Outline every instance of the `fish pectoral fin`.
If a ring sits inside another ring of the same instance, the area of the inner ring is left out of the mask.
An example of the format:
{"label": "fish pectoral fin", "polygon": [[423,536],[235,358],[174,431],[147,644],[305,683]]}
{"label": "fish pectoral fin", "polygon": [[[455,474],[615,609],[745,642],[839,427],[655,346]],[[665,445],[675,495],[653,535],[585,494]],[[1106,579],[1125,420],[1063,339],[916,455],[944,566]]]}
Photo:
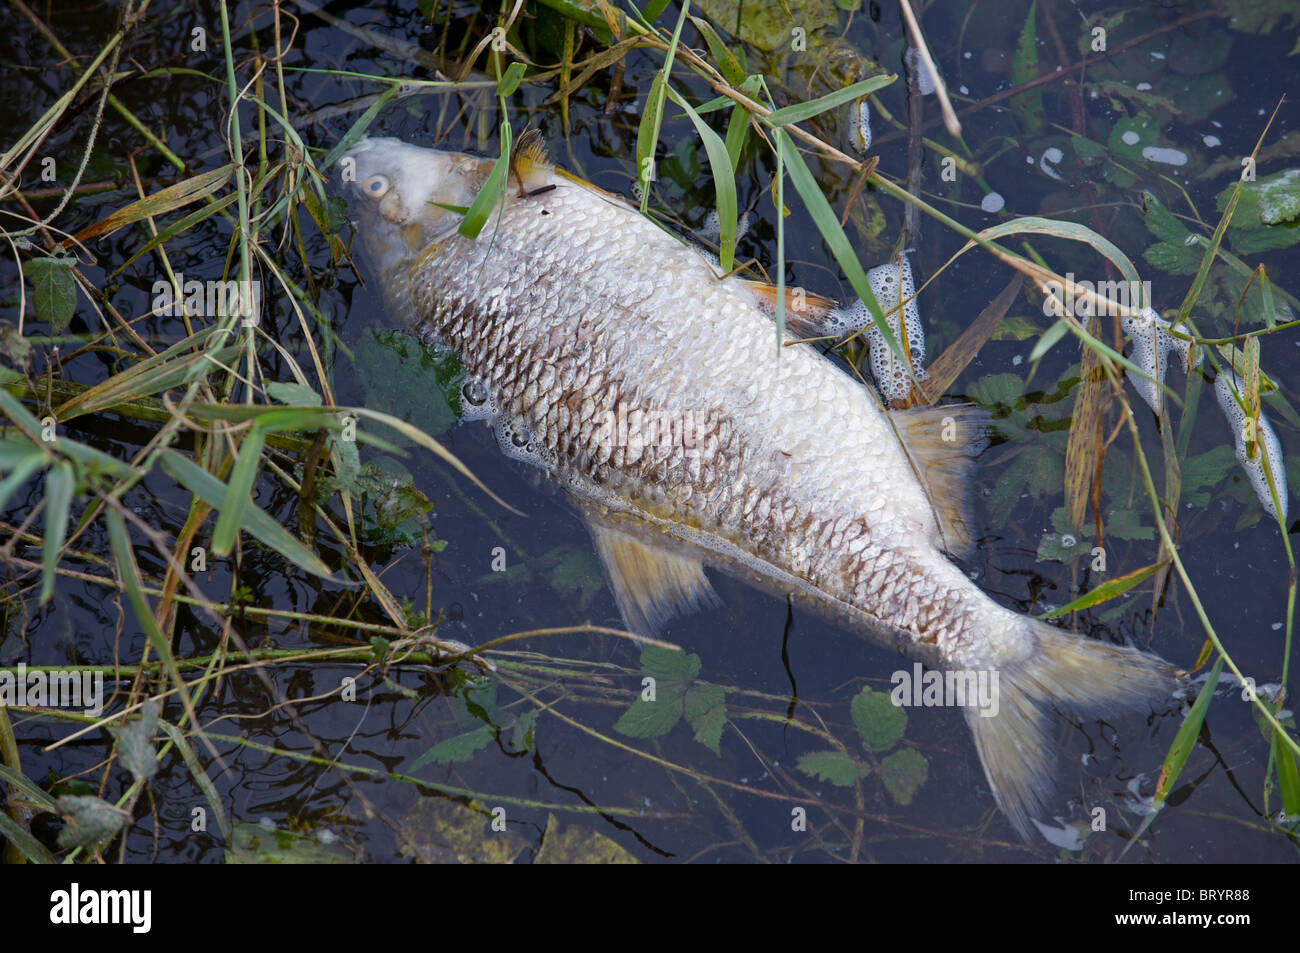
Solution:
{"label": "fish pectoral fin", "polygon": [[974,542],[973,490],[972,473],[975,460],[987,442],[988,414],[976,404],[951,404],[931,407],[890,410],[890,416],[922,486],[930,500],[940,531],[940,538],[935,543],[954,556],[967,556]]}
{"label": "fish pectoral fin", "polygon": [[[786,287],[785,292],[786,303],[785,316],[785,326],[789,334],[797,338],[841,337],[843,332],[831,318],[831,313],[836,307],[836,301],[799,288]],[[746,281],[745,284],[765,309],[775,312],[778,290],[776,286],[760,281]]]}
{"label": "fish pectoral fin", "polygon": [[674,542],[666,537],[663,546],[647,540],[647,534],[663,535],[652,527],[638,528],[639,520],[598,515],[588,508],[584,515],[608,580],[628,630],[643,635],[656,635],[667,621],[675,616],[719,604],[698,556],[672,548]]}

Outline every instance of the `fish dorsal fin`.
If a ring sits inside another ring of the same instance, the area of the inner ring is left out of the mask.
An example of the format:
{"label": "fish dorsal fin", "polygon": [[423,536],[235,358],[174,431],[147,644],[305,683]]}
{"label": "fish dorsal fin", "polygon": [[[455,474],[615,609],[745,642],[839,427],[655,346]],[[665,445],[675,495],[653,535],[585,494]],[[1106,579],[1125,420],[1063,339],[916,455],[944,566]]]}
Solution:
{"label": "fish dorsal fin", "polygon": [[[785,326],[790,335],[800,338],[839,336],[828,320],[837,303],[833,300],[802,289],[786,287],[785,292],[786,299]],[[745,285],[757,298],[764,309],[775,313],[778,289],[775,285],[760,281],[744,281]]]}
{"label": "fish dorsal fin", "polygon": [[947,552],[956,556],[967,556],[974,542],[973,499],[971,473],[975,460],[986,444],[988,416],[984,409],[974,404],[950,404],[932,407],[891,410],[889,414],[935,513],[941,537],[937,542]]}
{"label": "fish dorsal fin", "polygon": [[547,156],[545,145],[540,131],[534,128],[528,130],[521,135],[512,152],[510,160],[511,173],[518,183],[520,195],[525,195],[547,184],[553,167]]}
{"label": "fish dorsal fin", "polygon": [[598,513],[593,507],[584,508],[584,515],[610,585],[629,631],[648,636],[656,635],[671,617],[719,604],[717,598],[704,573],[701,560],[679,543],[638,519]]}

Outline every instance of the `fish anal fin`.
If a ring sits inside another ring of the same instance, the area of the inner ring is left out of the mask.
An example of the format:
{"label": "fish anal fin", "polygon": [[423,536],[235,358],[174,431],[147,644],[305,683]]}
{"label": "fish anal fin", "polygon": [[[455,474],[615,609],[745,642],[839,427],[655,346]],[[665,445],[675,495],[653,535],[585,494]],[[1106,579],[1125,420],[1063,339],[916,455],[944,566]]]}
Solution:
{"label": "fish anal fin", "polygon": [[919,479],[931,502],[940,530],[939,545],[953,556],[968,555],[974,541],[973,491],[972,472],[975,460],[985,445],[988,426],[988,413],[976,404],[951,404],[932,407],[893,410],[889,412]]}
{"label": "fish anal fin", "polygon": [[601,515],[588,508],[584,515],[607,578],[628,630],[648,636],[657,634],[668,620],[678,615],[717,605],[718,600],[703,570],[702,560],[676,541],[666,537],[650,527],[640,528],[637,520]]}

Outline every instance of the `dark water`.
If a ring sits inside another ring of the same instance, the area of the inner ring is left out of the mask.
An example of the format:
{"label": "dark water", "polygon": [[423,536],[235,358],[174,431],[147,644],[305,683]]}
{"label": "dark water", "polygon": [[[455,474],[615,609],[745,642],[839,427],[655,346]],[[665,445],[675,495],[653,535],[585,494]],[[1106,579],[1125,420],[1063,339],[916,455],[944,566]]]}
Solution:
{"label": "dark water", "polygon": [[[887,751],[864,755],[848,706],[863,685],[887,690],[891,673],[911,663],[722,576],[713,578],[724,607],[672,622],[663,637],[700,656],[699,678],[726,689],[727,720],[716,755],[683,722],[658,739],[627,738],[613,727],[640,687],[639,650],[629,642],[584,632],[539,636],[505,646],[495,698],[500,735],[460,762],[409,767],[433,745],[479,729],[492,681],[466,698],[465,675],[415,666],[359,675],[354,702],[336,691],[360,666],[317,660],[268,668],[276,693],[246,669],[224,678],[198,711],[216,746],[230,771],[222,775],[195,742],[232,823],[300,833],[314,850],[373,861],[451,857],[462,803],[505,810],[506,834],[489,834],[480,815],[461,853],[529,858],[553,814],[561,826],[601,833],[642,861],[1109,860],[1120,855],[1182,719],[1181,711],[1060,725],[1056,828],[1085,824],[1100,807],[1109,823],[1078,850],[1020,845],[994,805],[959,711],[911,709],[902,746],[924,756],[927,777],[906,805],[878,780]],[[1180,186],[1212,230],[1215,198],[1241,167],[1199,177],[1215,158],[1248,155],[1288,83],[1294,21],[1259,35],[1230,30],[1189,3],[1133,6],[1108,32],[1111,48],[1157,30],[1153,38],[1041,89],[1044,123],[1029,133],[1008,101],[964,115],[966,145],[1010,214],[1066,217],[1101,231],[1135,260],[1162,310],[1177,307],[1192,277],[1163,273],[1140,257],[1156,239],[1143,223],[1143,188],[1186,217]],[[437,634],[474,645],[516,631],[620,622],[580,521],[555,494],[499,453],[477,424],[447,429],[435,373],[405,373],[373,333],[389,326],[373,276],[331,263],[326,242],[302,215],[305,250],[330,328],[309,325],[326,358],[338,405],[370,406],[424,425],[526,519],[500,508],[424,450],[401,458],[364,446],[361,461],[408,474],[434,507],[427,532],[437,551],[370,538],[361,550],[392,593],[445,618]],[[1121,432],[1107,460],[1106,509],[1134,513],[1139,531],[1107,537],[1107,573],[1036,556],[1064,499],[1057,467],[1078,376],[1078,346],[1063,340],[1029,376],[1028,356],[1047,321],[1037,297],[1019,296],[1007,321],[1028,335],[990,340],[950,391],[997,406],[993,374],[1020,379],[1002,399],[1015,406],[976,478],[983,539],[967,571],[1001,603],[1038,614],[1157,557],[1129,436]],[[1282,677],[1288,565],[1280,537],[1236,467],[1179,510],[1180,553],[1207,614],[1239,667],[1263,686]],[[1225,683],[1169,801],[1126,861],[1287,861],[1296,848],[1264,811],[1269,748],[1249,706]],[[227,161],[221,120],[228,108],[215,4],[150,8],[148,25],[129,51],[141,64],[196,68],[214,77],[130,78],[115,95],[199,172]],[[550,83],[523,86],[510,105],[513,129],[540,128],[557,161],[613,192],[629,193],[639,116],[661,54],[631,52],[613,106],[607,69],[572,97],[566,129]],[[61,577],[53,603],[39,607],[31,571],[9,564],[0,665],[134,662],[146,643],[132,609],[105,587]],[[924,14],[925,29],[960,110],[1012,86],[1011,62],[1028,7],[1010,3],[966,17],[966,4],[937,4]],[[806,56],[749,51],[783,103],[827,92],[851,49],[897,72],[903,33],[892,5],[874,19],[871,6],[823,33]],[[183,759],[164,757],[124,847],[128,861],[222,861],[220,837],[191,830],[192,809],[207,803]],[[1184,586],[1172,582],[1153,614],[1150,584],[1073,619],[1072,627],[1093,637],[1130,641],[1190,668],[1205,636]],[[345,617],[354,598],[248,543],[239,566],[215,559],[198,583],[221,603],[241,585],[250,606]],[[424,91],[386,106],[371,131],[495,155],[498,113],[486,94]],[[13,713],[24,773],[36,781],[78,778],[112,801],[126,789],[126,772],[102,769],[109,738],[98,729],[53,752],[44,747],[71,731],[65,721]],[[9,9],[2,140],[11,143],[72,80],[33,25]],[[110,110],[86,177],[113,187],[72,201],[57,223],[71,233],[133,199],[126,156],[135,152],[149,191],[173,179],[154,151]],[[934,358],[999,291],[1012,271],[972,252],[946,270],[918,299]],[[310,148],[331,150],[380,86],[360,80],[286,70],[292,118]],[[496,17],[468,4],[393,10],[326,7],[349,23],[432,50],[483,37]],[[713,200],[707,164],[689,122],[669,108],[661,134],[659,202],[685,227],[700,228]],[[431,79],[429,70],[375,49],[372,42],[303,12],[289,65]],[[133,227],[91,246],[97,262],[81,269],[128,319],[145,312],[162,267],[152,255],[109,277],[147,238]],[[1161,145],[1189,157],[1183,167],[1127,158],[1123,173],[1078,160],[1071,132],[1104,144],[1124,117],[1157,117]],[[788,281],[834,297],[852,295],[791,187],[786,186]],[[770,267],[776,248],[771,155],[749,148],[736,179],[751,224],[739,252]],[[317,649],[368,641],[369,633],[305,621],[234,616],[230,625],[252,648]],[[1038,5],[1038,73],[1077,60],[1088,6]],[[926,153],[925,198],[971,228],[996,224],[971,176],[944,181],[937,156]],[[198,278],[220,276],[231,232],[214,218],[167,245],[173,269]],[[158,471],[126,497],[137,516],[173,539],[185,521],[189,497]],[[124,459],[153,437],[153,427],[104,414],[72,421],[67,434]],[[109,8],[41,11],[59,40],[83,56],[95,54],[115,27]],[[798,770],[800,757],[827,749],[830,735],[875,768],[856,794]],[[896,201],[870,193],[858,220],[883,215],[883,229],[848,227],[864,265],[886,261],[903,217]],[[926,219],[910,261],[922,281],[962,246],[958,235]],[[203,656],[223,645],[223,629],[201,610],[180,610],[176,651]],[[1100,260],[1081,247],[1036,238],[1032,244],[1058,272],[1105,281]],[[1260,362],[1295,404],[1294,328],[1265,338]],[[1294,164],[1294,106],[1283,105],[1269,133],[1261,177]],[[265,330],[304,367],[310,366],[301,323],[278,293]],[[1228,426],[1203,391],[1188,458],[1231,444]],[[879,169],[897,179],[906,175],[907,137],[873,113]],[[75,170],[89,129],[83,108],[55,130],[45,151]],[[264,51],[274,44],[269,12],[240,5],[232,12],[238,58],[250,55],[249,15]],[[254,501],[293,528],[297,501],[277,482],[263,476]],[[1240,256],[1288,289],[1298,256],[1284,249]],[[89,385],[121,369],[106,354],[69,361],[62,376]],[[1128,388],[1158,486],[1163,466],[1155,420]],[[852,186],[841,167],[809,159],[837,212]],[[544,13],[524,36],[539,63],[552,63],[555,20]],[[1193,313],[1206,333],[1228,334],[1227,291]],[[11,499],[5,525],[19,525],[44,492],[38,480]],[[185,335],[179,321],[150,317],[138,329],[156,345]],[[817,131],[846,152],[845,109],[820,118]],[[511,733],[532,698],[546,705],[528,744]],[[18,277],[11,258],[4,263],[5,319],[16,324]],[[292,379],[274,347],[259,350],[265,380]],[[306,271],[289,243],[269,249],[301,283]],[[147,578],[161,577],[160,558],[139,538],[136,555]],[[109,553],[101,522],[77,541],[84,552]],[[924,101],[928,137],[948,145],[932,96]],[[1285,452],[1297,460],[1295,429],[1270,412]],[[100,327],[83,297],[69,337]],[[900,121],[908,112],[899,82],[880,99]],[[708,88],[680,68],[673,82],[707,101]],[[209,30],[207,54],[186,49],[195,26]],[[252,109],[243,110],[245,145],[254,141]],[[388,621],[372,603],[352,618]],[[365,772],[345,775],[320,761],[332,759]],[[325,558],[338,560],[337,544],[321,533]],[[796,808],[807,811],[807,830],[791,830]],[[18,545],[16,555],[39,561],[39,548]]]}

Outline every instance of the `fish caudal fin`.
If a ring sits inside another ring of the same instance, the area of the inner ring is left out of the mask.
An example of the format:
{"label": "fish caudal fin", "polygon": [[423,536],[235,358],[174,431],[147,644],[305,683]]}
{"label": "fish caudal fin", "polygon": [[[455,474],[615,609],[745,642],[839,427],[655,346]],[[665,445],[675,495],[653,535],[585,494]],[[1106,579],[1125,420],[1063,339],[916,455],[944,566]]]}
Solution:
{"label": "fish caudal fin", "polygon": [[987,779],[999,807],[1027,843],[1034,838],[1030,818],[1046,816],[1053,787],[1055,754],[1050,732],[1049,707],[1079,718],[1121,711],[1152,710],[1170,697],[1178,685],[1179,671],[1156,655],[1074,636],[1037,620],[1025,619],[1037,643],[1035,653],[999,670],[997,714],[983,717],[977,708],[967,707],[965,713]]}

